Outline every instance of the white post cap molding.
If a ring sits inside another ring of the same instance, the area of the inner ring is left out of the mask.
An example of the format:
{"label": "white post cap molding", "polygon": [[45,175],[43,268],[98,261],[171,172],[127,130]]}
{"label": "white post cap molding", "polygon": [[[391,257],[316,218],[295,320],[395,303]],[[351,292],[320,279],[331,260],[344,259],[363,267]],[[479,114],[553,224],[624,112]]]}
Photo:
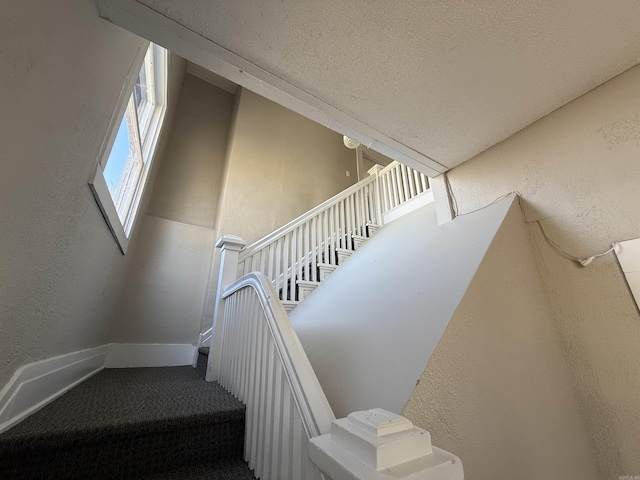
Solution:
{"label": "white post cap molding", "polygon": [[462,463],[456,456],[432,446],[429,432],[415,426],[406,418],[382,409],[373,409],[366,411],[354,412],[346,418],[335,420],[332,424],[330,433],[310,439],[309,457],[321,470],[333,480],[460,480],[464,478]]}
{"label": "white post cap molding", "polygon": [[367,171],[368,174],[371,175],[377,175],[380,171],[384,169],[384,168],[382,165],[376,164]]}
{"label": "white post cap molding", "polygon": [[215,245],[217,249],[218,248],[237,251],[241,250],[245,245],[246,247],[246,243],[241,237],[234,235],[224,235],[218,239]]}

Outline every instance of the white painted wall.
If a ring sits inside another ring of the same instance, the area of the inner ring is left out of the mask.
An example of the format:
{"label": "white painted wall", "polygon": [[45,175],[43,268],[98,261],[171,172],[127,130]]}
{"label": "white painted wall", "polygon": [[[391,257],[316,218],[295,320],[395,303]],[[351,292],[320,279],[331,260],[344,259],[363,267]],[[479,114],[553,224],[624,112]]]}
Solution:
{"label": "white painted wall", "polygon": [[511,204],[513,198],[507,198],[492,207],[437,228],[433,203],[397,220],[383,228],[340,267],[291,313],[290,317],[337,418],[354,411],[380,407],[398,413],[402,410]]}
{"label": "white painted wall", "polygon": [[572,384],[571,374],[565,359],[563,346],[551,313],[527,227],[523,221],[519,205],[515,202],[497,233],[403,411],[403,415],[431,433],[434,444],[452,451],[463,460],[466,479],[497,479],[524,478],[533,480],[600,479],[596,463],[586,427]]}
{"label": "white painted wall", "polygon": [[141,42],[139,38],[99,18],[94,1],[65,0],[58,2],[24,2],[3,4],[0,20],[0,160],[2,167],[0,183],[0,385],[4,385],[18,367],[30,362],[107,343],[109,321],[122,277],[125,262],[104,220],[87,184],[93,169],[121,88]]}
{"label": "white painted wall", "polygon": [[[449,177],[460,211],[468,211],[485,205],[504,193],[514,190],[522,192],[528,219],[542,219],[550,236],[568,251],[579,257],[586,257],[608,249],[614,241],[640,237],[640,214],[638,208],[640,177],[640,69],[636,67],[560,109],[502,143],[449,172]],[[596,260],[586,269],[566,259],[546,242],[535,225],[531,225],[537,259],[551,308],[552,320],[560,334],[576,391],[600,470],[600,478],[616,478],[623,475],[637,475],[640,470],[640,386],[639,363],[640,315],[613,253]]]}

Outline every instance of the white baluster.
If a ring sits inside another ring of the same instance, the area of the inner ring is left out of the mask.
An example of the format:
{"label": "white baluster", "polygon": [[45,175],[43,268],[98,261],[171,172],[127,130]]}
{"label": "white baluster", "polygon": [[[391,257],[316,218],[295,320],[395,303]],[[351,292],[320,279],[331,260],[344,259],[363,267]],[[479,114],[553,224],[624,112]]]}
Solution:
{"label": "white baluster", "polygon": [[[275,265],[274,274],[274,285],[276,292],[279,292],[280,288],[279,282],[280,280],[281,269],[282,263],[281,259],[282,255],[282,246],[283,238],[276,240],[275,255],[275,260],[274,267]],[[282,295],[278,298],[282,299]]]}
{"label": "white baluster", "polygon": [[395,204],[395,195],[393,174],[393,170],[390,170],[386,173],[385,178],[387,183],[388,205],[388,210],[392,209]]}
{"label": "white baluster", "polygon": [[269,477],[278,480],[280,479],[280,453],[282,446],[282,414],[283,392],[282,366],[280,362],[275,365],[274,380],[274,392],[273,401],[274,401],[272,422],[272,434],[270,442],[272,446],[271,459],[271,467]]}
{"label": "white baluster", "polygon": [[[304,249],[304,230],[302,226],[297,228],[296,232],[297,246],[297,250],[298,254],[297,259],[297,279],[303,280],[303,266],[306,261],[308,253],[308,249]],[[295,292],[296,286],[295,279],[292,279],[292,283]]]}
{"label": "white baluster", "polygon": [[300,480],[304,479],[303,466],[306,460],[306,452],[303,448],[302,442],[303,436],[303,426],[297,410],[294,410],[293,415],[293,437],[292,442],[293,446],[292,457],[292,475],[294,479]]}
{"label": "white baluster", "polygon": [[322,254],[324,250],[324,243],[322,239],[322,215],[318,214],[317,218],[316,227],[316,243],[318,250],[318,254],[317,252],[319,262],[325,262],[322,258]]}
{"label": "white baluster", "polygon": [[[336,230],[336,236],[340,238],[340,243],[338,246],[344,248],[344,236],[346,232],[347,224],[347,210],[346,199],[344,199],[338,204],[339,214],[339,223]],[[336,264],[335,251],[333,252],[331,264]]]}
{"label": "white baluster", "polygon": [[282,442],[281,461],[282,465],[281,478],[284,480],[293,480],[292,475],[291,466],[292,462],[291,459],[293,437],[292,430],[293,424],[292,420],[293,412],[293,401],[291,391],[288,382],[282,382],[286,384],[285,388],[286,390],[283,395],[282,433],[283,431]]}
{"label": "white baluster", "polygon": [[249,342],[249,337],[250,333],[249,328],[249,324],[246,319],[251,317],[254,306],[253,297],[247,294],[247,307],[246,316],[240,319],[239,323],[241,324],[241,342],[239,346],[240,353],[240,363],[238,371],[238,399],[244,403],[246,403],[246,392],[245,379],[247,376],[247,351],[246,349]]}
{"label": "white baluster", "polygon": [[410,197],[411,198],[415,197],[417,194],[414,182],[414,179],[413,174],[414,170],[407,167],[407,182],[409,187]]}
{"label": "white baluster", "polygon": [[406,182],[406,166],[402,164],[399,165],[400,180],[401,202],[402,204],[409,199],[408,194],[408,186]]}
{"label": "white baluster", "polygon": [[266,480],[270,480],[270,476],[273,444],[272,440],[273,436],[274,403],[275,391],[275,358],[276,354],[274,350],[274,346],[271,336],[268,340],[267,369],[266,387],[263,393],[265,397],[265,428],[263,436],[263,441],[265,445],[263,453],[263,463],[260,478]]}
{"label": "white baluster", "polygon": [[311,274],[309,264],[310,266],[311,258],[311,221],[305,222],[303,230],[304,234],[304,240],[302,248],[304,249],[304,257],[303,262],[305,274],[304,280],[311,281]]}
{"label": "white baluster", "polygon": [[287,280],[289,275],[290,267],[289,263],[291,258],[290,256],[291,242],[291,233],[289,233],[284,236],[283,243],[283,253],[282,255],[283,261],[281,281],[279,287],[282,293],[280,298],[283,300],[289,299],[288,295],[288,291]]}
{"label": "white baluster", "polygon": [[[262,375],[261,373],[262,365],[261,361],[263,344],[262,339],[262,332],[265,326],[261,318],[257,318],[255,326],[256,330],[256,350],[254,356],[254,372],[252,393],[253,391],[252,400],[247,405],[247,413],[251,415],[252,420],[251,423],[252,427],[250,433],[251,456],[245,458],[249,461],[251,469],[255,469],[257,465],[260,424],[260,412],[258,407],[260,400],[260,393],[262,389]],[[247,433],[246,437],[250,437]]]}
{"label": "white baluster", "polygon": [[424,191],[420,183],[419,172],[416,170],[412,169],[412,175],[417,194],[419,194],[423,192]]}
{"label": "white baluster", "polygon": [[[328,217],[327,230],[325,234],[325,239],[329,246],[328,250],[330,258],[333,259],[333,253],[338,244],[338,240],[334,234],[336,221],[336,206],[331,206],[328,211]],[[325,263],[330,263],[332,262],[326,259],[329,258],[325,256]]]}
{"label": "white baluster", "polygon": [[344,241],[343,248],[350,248],[349,246],[350,234],[353,228],[353,196],[351,195],[345,199],[346,219],[346,227],[343,235]]}
{"label": "white baluster", "polygon": [[398,205],[400,200],[399,194],[398,171],[396,166],[390,172],[391,179],[393,191],[393,197],[392,208]]}
{"label": "white baluster", "polygon": [[248,372],[246,381],[247,385],[246,400],[247,409],[246,407],[244,454],[244,458],[248,460],[252,458],[252,434],[254,426],[254,417],[252,413],[252,407],[254,403],[256,371],[257,335],[257,327],[259,319],[257,314],[259,306],[257,301],[253,313],[248,319],[249,329],[251,333],[247,349],[248,365]]}
{"label": "white baluster", "polygon": [[262,330],[261,341],[262,345],[260,363],[260,392],[259,392],[257,409],[259,412],[257,444],[257,453],[256,472],[258,477],[262,476],[264,461],[264,453],[266,446],[265,428],[268,421],[266,417],[266,397],[264,393],[269,372],[267,370],[267,362],[269,345],[268,330],[266,326]]}
{"label": "white baluster", "polygon": [[354,223],[353,230],[349,236],[351,238],[355,234],[359,234],[361,222],[362,214],[362,201],[361,197],[362,191],[354,192]]}
{"label": "white baluster", "polygon": [[425,175],[421,173],[420,174],[421,182],[425,191],[430,188],[429,183]]}
{"label": "white baluster", "polygon": [[318,261],[317,252],[317,248],[319,248],[317,242],[317,217],[313,217],[310,222],[311,259],[308,264],[310,269],[310,279],[313,281],[317,281],[317,265]]}

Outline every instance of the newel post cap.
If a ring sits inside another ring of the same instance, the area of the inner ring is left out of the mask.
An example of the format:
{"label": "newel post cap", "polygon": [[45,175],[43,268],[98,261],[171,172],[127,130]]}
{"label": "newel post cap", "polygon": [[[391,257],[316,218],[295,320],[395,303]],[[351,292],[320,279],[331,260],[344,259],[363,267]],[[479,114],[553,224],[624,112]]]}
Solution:
{"label": "newel post cap", "polygon": [[413,425],[411,421],[404,417],[379,408],[365,411],[354,412],[346,418],[338,419],[332,422],[330,433],[311,438],[308,452],[311,460],[322,471],[333,480],[464,480],[462,464],[459,458],[452,454],[432,446],[429,432]]}
{"label": "newel post cap", "polygon": [[216,248],[239,251],[247,244],[241,237],[233,235],[224,235],[219,238],[215,244]]}
{"label": "newel post cap", "polygon": [[384,167],[378,164],[375,165],[367,171],[370,176],[373,175],[377,175]]}

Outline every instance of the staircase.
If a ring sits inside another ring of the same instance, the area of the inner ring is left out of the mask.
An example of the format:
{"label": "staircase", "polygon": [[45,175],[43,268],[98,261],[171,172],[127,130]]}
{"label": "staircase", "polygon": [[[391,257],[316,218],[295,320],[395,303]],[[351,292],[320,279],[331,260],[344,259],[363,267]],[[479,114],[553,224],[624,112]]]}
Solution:
{"label": "staircase", "polygon": [[[310,271],[314,268],[313,264],[305,265],[299,275],[293,274],[292,278],[287,278],[287,285],[280,285],[279,295],[287,313],[289,313],[302,301],[307,297],[333,272],[341,265],[345,263],[353,253],[378,231],[379,226],[373,223],[369,223],[361,230],[364,235],[356,234],[351,234],[351,243],[344,239],[337,241],[337,245],[325,253],[321,253],[319,257],[319,262],[315,265],[315,275]],[[287,298],[287,290],[291,289],[292,283],[295,287],[292,294]],[[315,278],[318,280],[311,280],[311,278]]]}
{"label": "staircase", "polygon": [[242,480],[255,478],[243,458],[245,419],[245,406],[217,384],[205,381],[206,356],[201,354],[196,369],[189,367],[111,369],[103,370],[0,436],[0,479],[219,479]]}
{"label": "staircase", "polygon": [[[208,377],[221,383],[204,381],[208,356],[202,350],[196,370],[190,367],[105,369],[0,436],[0,479],[211,479],[318,480],[325,478],[308,457],[311,439],[327,434],[335,417],[285,312],[290,312],[383,226],[386,214],[416,198],[430,195],[426,176],[395,162],[384,168],[373,167],[370,176],[240,252],[241,241],[231,245],[226,260],[224,242],[212,337],[215,369],[209,370]],[[445,456],[442,464],[451,465],[450,458]]]}
{"label": "staircase", "polygon": [[[388,213],[395,211],[408,202],[426,198],[431,195],[429,181],[423,174],[397,162],[393,162],[386,167],[376,166],[369,171],[369,176],[260,240],[242,249],[239,254],[237,278],[255,271],[260,271],[270,279],[288,314],[309,295],[334,271],[383,226]],[[218,297],[223,293],[219,284]]]}

